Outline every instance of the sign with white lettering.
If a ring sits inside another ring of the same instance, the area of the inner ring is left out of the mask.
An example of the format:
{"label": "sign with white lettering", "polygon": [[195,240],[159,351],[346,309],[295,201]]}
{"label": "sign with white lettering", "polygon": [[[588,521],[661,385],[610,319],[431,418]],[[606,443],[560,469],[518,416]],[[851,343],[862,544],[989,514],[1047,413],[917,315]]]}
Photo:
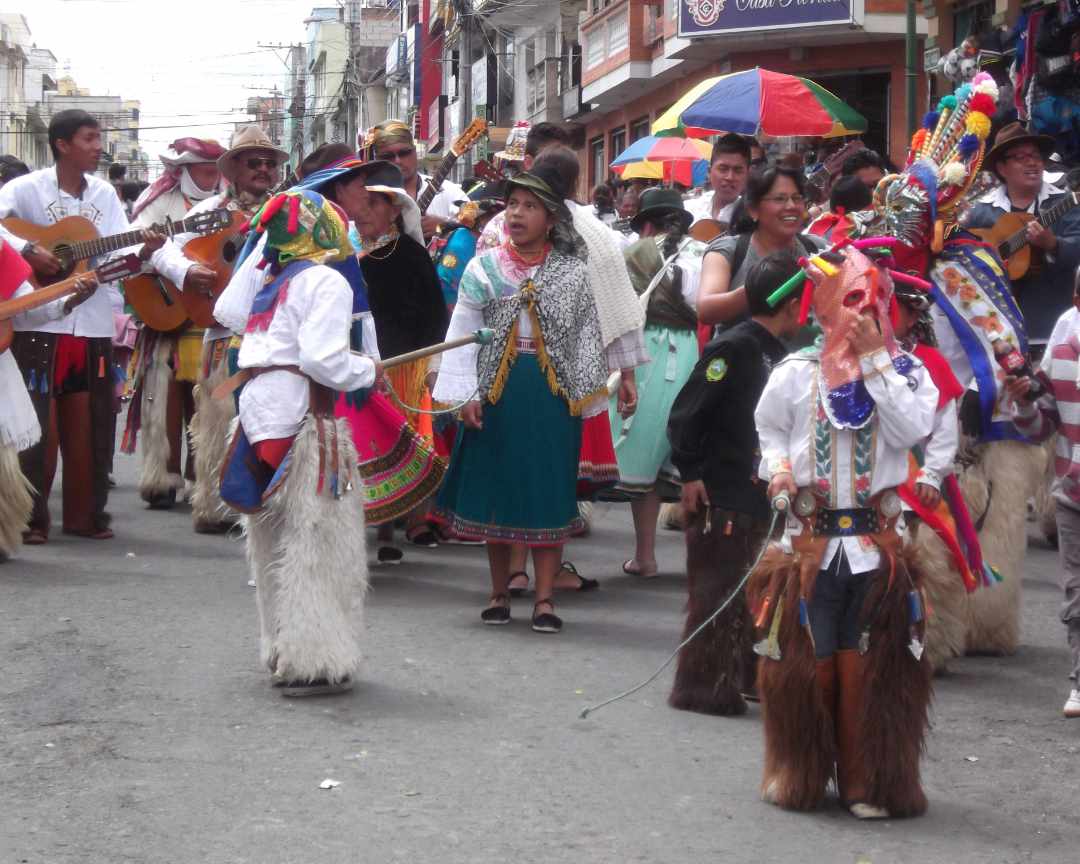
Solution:
{"label": "sign with white lettering", "polygon": [[686,38],[697,37],[745,31],[808,27],[854,23],[856,0],[680,0],[678,26],[678,36]]}

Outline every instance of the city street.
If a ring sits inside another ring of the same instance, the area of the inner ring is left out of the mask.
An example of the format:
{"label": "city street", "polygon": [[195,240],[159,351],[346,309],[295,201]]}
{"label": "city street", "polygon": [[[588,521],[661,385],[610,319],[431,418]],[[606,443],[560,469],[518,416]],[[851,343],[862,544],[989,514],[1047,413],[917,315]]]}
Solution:
{"label": "city street", "polygon": [[289,701],[277,695],[257,661],[257,624],[240,541],[193,535],[186,506],[165,514],[145,511],[133,488],[135,460],[121,456],[111,505],[118,537],[110,543],[60,538],[0,567],[0,651],[7,662],[0,690],[0,736],[4,781],[0,788],[0,862],[200,862],[624,862],[1044,862],[1073,860],[1080,836],[1075,817],[1080,785],[1080,724],[1062,719],[1066,663],[1052,551],[1033,547],[1025,586],[1024,645],[1015,658],[964,658],[938,683],[933,731],[923,769],[931,808],[926,818],[861,825],[836,807],[809,816],[780,811],[758,800],[762,747],[757,707],[742,719],[721,719],[674,711],[664,704],[671,674],[635,696],[580,721],[579,710],[648,676],[677,642],[684,592],[679,534],[661,535],[662,578],[647,584],[618,574],[632,536],[627,508],[600,505],[591,538],[573,544],[570,554],[584,573],[602,578],[601,591],[560,600],[567,626],[561,636],[540,636],[527,628],[531,602],[519,599],[510,628],[484,628],[477,617],[486,597],[484,551],[475,548],[409,549],[403,567],[373,570],[364,669],[354,692],[339,698]]}

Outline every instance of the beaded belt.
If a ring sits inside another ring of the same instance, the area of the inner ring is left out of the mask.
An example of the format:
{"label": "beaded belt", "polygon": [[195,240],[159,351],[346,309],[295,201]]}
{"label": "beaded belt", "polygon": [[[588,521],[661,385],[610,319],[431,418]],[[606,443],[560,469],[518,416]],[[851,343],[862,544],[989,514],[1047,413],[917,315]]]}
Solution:
{"label": "beaded belt", "polygon": [[871,508],[840,508],[838,509],[820,509],[814,514],[815,520],[814,530],[817,535],[835,537],[842,537],[876,533],[880,530],[878,510]]}
{"label": "beaded belt", "polygon": [[537,345],[536,340],[529,338],[523,338],[519,337],[516,340],[515,346],[518,353],[537,354]]}

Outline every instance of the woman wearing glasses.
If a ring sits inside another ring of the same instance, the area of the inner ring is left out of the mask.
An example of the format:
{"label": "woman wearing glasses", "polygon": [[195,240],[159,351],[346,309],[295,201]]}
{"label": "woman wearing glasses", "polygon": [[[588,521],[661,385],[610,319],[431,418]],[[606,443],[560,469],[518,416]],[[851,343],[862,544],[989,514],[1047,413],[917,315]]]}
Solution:
{"label": "woman wearing glasses", "polygon": [[801,172],[782,166],[775,166],[749,176],[744,195],[749,222],[738,233],[716,239],[710,245],[703,260],[697,316],[702,323],[730,325],[748,317],[748,306],[743,286],[747,275],[757,262],[773,253],[788,251],[798,258],[825,247],[819,238],[800,234],[806,223],[805,181]]}

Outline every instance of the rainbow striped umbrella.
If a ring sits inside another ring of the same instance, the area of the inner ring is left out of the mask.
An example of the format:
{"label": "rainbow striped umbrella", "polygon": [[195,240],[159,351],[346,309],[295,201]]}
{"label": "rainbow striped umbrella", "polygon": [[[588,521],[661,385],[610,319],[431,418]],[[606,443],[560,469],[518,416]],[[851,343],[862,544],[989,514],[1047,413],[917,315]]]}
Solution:
{"label": "rainbow striped umbrella", "polygon": [[802,136],[834,137],[865,132],[868,124],[865,118],[829,91],[809,79],[755,68],[704,80],[690,90],[652,124],[653,136],[674,136],[700,138],[725,132],[756,135],[762,133],[773,137]]}

